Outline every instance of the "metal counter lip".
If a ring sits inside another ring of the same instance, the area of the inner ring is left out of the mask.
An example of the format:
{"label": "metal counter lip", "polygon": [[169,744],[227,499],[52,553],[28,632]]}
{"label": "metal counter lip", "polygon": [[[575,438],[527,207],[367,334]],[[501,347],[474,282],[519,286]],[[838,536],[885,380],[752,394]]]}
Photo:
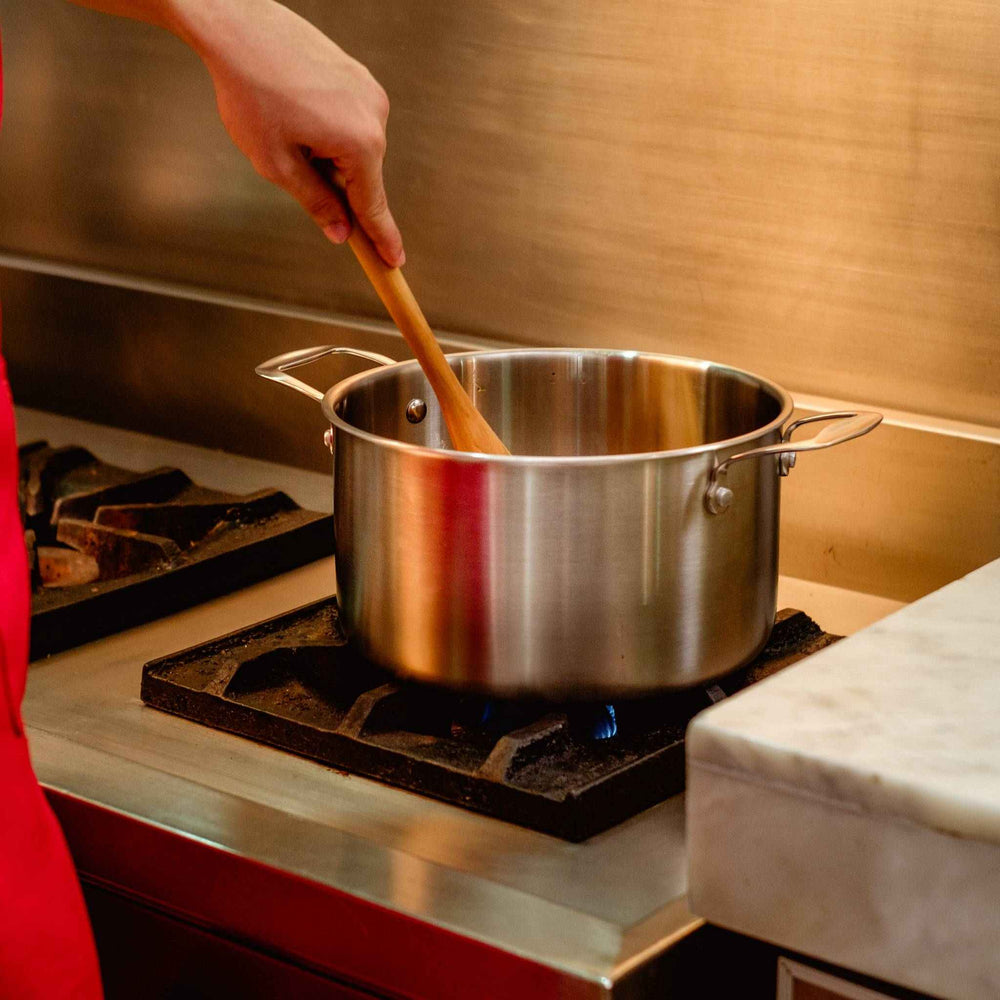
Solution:
{"label": "metal counter lip", "polygon": [[[384,900],[366,898],[364,894],[316,880],[310,872],[290,866],[286,870],[275,866],[274,859],[177,826],[151,816],[156,810],[134,802],[135,787],[121,793],[134,798],[128,808],[105,795],[98,802],[89,789],[68,790],[67,785],[87,785],[86,776],[95,756],[112,756],[89,747],[71,759],[53,763],[50,756],[67,738],[31,726],[29,733],[35,749],[36,766],[47,775],[43,780],[72,845],[80,854],[80,839],[94,840],[94,831],[85,839],[73,818],[83,808],[97,814],[88,818],[87,826],[113,827],[116,819],[129,821],[185,842],[185,849],[202,849],[204,853],[221,852],[240,865],[241,876],[248,888],[253,886],[254,872],[286,877],[301,886],[308,883],[316,892],[336,893],[342,906],[356,901],[359,919],[377,923],[388,934],[394,928],[394,915],[442,930],[441,938],[454,952],[456,936],[488,947],[497,961],[508,960],[542,966],[558,975],[562,986],[572,991],[558,995],[586,997],[607,995],[623,977],[648,962],[704,922],[689,915],[681,899],[663,908],[673,927],[655,943],[647,943],[604,969],[588,968],[547,957],[540,957],[458,927],[387,906]],[[198,911],[198,887],[189,885],[168,867],[146,866],[151,879],[137,885],[128,875],[129,864],[119,864],[120,853],[110,851],[105,864],[96,867],[88,850],[83,849],[79,868],[85,878],[152,903],[165,911],[233,935],[237,940],[258,941],[277,953],[288,955],[315,969],[357,974],[358,980],[383,988],[404,985],[389,981],[375,982],[362,962],[357,968],[347,970],[341,962],[331,966],[322,953],[306,949],[291,951],[270,939],[261,941],[240,932],[239,921],[220,920],[217,912]],[[122,769],[152,770],[141,765],[118,761]],[[567,908],[559,907],[561,920],[575,916]],[[607,925],[617,936],[619,928]],[[511,906],[527,902],[516,899]]]}
{"label": "metal counter lip", "polygon": [[[271,918],[253,932],[220,914],[217,907],[192,905],[191,895],[163,893],[148,884],[123,881],[119,874],[88,863],[87,851],[79,868],[82,881],[112,891],[180,920],[285,961],[383,995],[425,996],[451,1000],[449,973],[444,975],[436,963],[409,962],[387,975],[383,942],[395,949],[404,934],[411,954],[430,948],[449,959],[449,968],[489,969],[490,973],[520,984],[519,995],[542,998],[552,996],[589,1000],[614,996],[614,987],[604,978],[589,979],[536,963],[482,942],[288,873],[148,823],[58,792],[49,797],[78,855],[81,839],[103,839],[113,828],[115,820],[168,837],[172,842],[170,861],[192,858],[186,846],[207,856],[214,868],[219,856],[237,862],[240,894],[244,901],[287,903],[282,907],[257,907]],[[303,898],[310,900],[305,908],[314,925],[323,924],[338,947],[317,947],[315,932],[305,944],[296,936],[305,929],[293,918],[301,915]],[[480,994],[487,1000],[508,995],[485,988]],[[81,817],[81,805],[94,815]],[[223,883],[231,889],[235,878],[231,876]],[[537,989],[541,980],[549,985]]]}
{"label": "metal counter lip", "polygon": [[[232,794],[105,751],[73,737],[71,719],[60,733],[52,725],[33,723],[28,713],[28,728],[36,770],[42,783],[58,795],[97,810],[106,818],[123,817],[184,840],[207,851],[222,851],[250,867],[260,866],[394,913],[490,947],[511,957],[552,969],[574,987],[573,995],[587,996],[586,984],[605,990],[701,923],[689,915],[680,896],[635,925],[635,931],[661,915],[668,918],[668,927],[656,928],[654,940],[639,932],[634,951],[625,944],[631,928],[525,892],[420,859],[416,866],[448,886],[446,902],[473,906],[465,925],[443,912],[413,910],[377,891],[322,872],[321,858],[282,859],[282,846],[297,842],[303,848],[302,831],[313,834],[314,849],[323,854],[330,838],[368,857],[373,865],[390,869],[399,851]],[[174,872],[157,870],[156,863],[145,866],[152,880],[138,891],[170,908],[197,915],[195,898],[186,898]],[[99,871],[92,863],[82,869],[88,875],[127,890],[135,890],[118,864],[119,845],[111,845]],[[209,831],[220,811],[252,814],[254,821],[231,829],[227,837]],[[518,931],[531,924],[548,927],[563,937],[563,942],[541,939],[533,949],[530,941],[518,940]],[[507,921],[511,933],[506,941],[477,926],[483,919],[500,915]],[[202,804],[203,812],[184,821],[184,807],[192,799]],[[170,795],[175,814],[154,801],[163,793]],[[323,956],[309,953],[298,956],[322,968]],[[66,831],[72,849],[76,832],[71,826]],[[334,860],[346,850],[326,855]],[[402,864],[415,865],[411,855]],[[218,733],[222,739],[239,739]]]}

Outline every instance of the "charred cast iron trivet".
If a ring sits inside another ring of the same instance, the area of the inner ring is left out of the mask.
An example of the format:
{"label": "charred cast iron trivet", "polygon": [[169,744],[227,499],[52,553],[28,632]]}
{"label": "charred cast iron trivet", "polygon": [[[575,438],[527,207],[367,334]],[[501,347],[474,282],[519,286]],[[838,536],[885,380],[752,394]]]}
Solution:
{"label": "charred cast iron trivet", "polygon": [[316,759],[329,765],[421,793],[573,841],[581,841],[684,789],[684,733],[689,719],[702,708],[836,641],[801,611],[781,611],[767,647],[751,665],[694,690],[606,705],[569,705],[488,699],[401,682],[350,651],[340,626],[335,598],[331,598],[191,649],[145,664],[140,695],[147,705]]}
{"label": "charred cast iron trivet", "polygon": [[271,489],[241,496],[200,487],[179,470],[165,467],[141,473],[109,465],[79,446],[52,448],[44,441],[21,447],[19,495],[32,574],[31,656],[37,658],[159,617],[328,555],[333,551],[332,517],[300,508],[284,493]]}

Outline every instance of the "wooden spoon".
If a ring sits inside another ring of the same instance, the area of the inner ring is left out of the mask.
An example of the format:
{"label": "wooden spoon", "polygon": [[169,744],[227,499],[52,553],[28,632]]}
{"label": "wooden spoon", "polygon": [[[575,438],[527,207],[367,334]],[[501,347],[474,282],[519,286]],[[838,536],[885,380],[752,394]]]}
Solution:
{"label": "wooden spoon", "polygon": [[453,445],[457,450],[493,454],[511,454],[475,406],[448,363],[401,270],[386,265],[362,227],[355,221],[348,242],[374,288],[415,355],[437,398]]}
{"label": "wooden spoon", "polygon": [[[413,352],[437,397],[453,446],[457,450],[490,454],[511,454],[475,406],[449,365],[401,270],[387,265],[382,259],[369,237],[352,215],[352,232],[348,242],[372,285]],[[344,187],[342,177],[328,169],[324,163],[312,160],[319,170],[340,187]]]}

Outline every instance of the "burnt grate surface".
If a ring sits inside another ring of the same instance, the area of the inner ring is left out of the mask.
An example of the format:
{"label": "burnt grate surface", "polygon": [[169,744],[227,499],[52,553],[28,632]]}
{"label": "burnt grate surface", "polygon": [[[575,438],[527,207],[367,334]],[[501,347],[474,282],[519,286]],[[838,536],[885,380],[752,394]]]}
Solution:
{"label": "burnt grate surface", "polygon": [[140,695],[145,704],[372,778],[573,841],[582,841],[684,789],[684,734],[688,721],[703,708],[835,641],[801,611],[779,612],[769,645],[750,666],[690,691],[603,706],[594,704],[558,705],[542,702],[493,700],[403,682],[355,655],[345,641],[335,599],[331,598],[197,647],[145,664]]}
{"label": "burnt grate surface", "polygon": [[140,472],[116,467],[77,446],[54,448],[42,441],[20,447],[19,499],[32,574],[31,656],[35,659],[154,619],[333,553],[332,516],[304,510],[282,491],[269,489],[242,496],[201,487],[178,469],[169,467]]}

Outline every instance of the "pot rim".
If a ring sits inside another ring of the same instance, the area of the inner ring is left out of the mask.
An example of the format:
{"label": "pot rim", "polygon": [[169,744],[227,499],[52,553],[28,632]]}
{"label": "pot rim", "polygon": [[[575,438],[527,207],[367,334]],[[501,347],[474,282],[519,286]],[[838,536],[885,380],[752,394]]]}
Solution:
{"label": "pot rim", "polygon": [[587,348],[514,348],[454,352],[447,355],[448,359],[472,355],[488,358],[533,355],[574,355],[585,354],[628,359],[645,358],[676,363],[705,370],[711,369],[751,379],[772,393],[781,403],[780,413],[766,424],[741,435],[686,448],[604,455],[507,455],[457,451],[408,443],[363,430],[343,420],[336,412],[336,406],[359,383],[419,365],[415,358],[353,375],[335,384],[324,395],[321,406],[324,414],[333,427],[366,442],[432,460],[538,466],[614,465],[661,459],[680,458],[738,449],[782,428],[794,410],[793,396],[777,383],[744,369],[703,359],[635,350]]}

